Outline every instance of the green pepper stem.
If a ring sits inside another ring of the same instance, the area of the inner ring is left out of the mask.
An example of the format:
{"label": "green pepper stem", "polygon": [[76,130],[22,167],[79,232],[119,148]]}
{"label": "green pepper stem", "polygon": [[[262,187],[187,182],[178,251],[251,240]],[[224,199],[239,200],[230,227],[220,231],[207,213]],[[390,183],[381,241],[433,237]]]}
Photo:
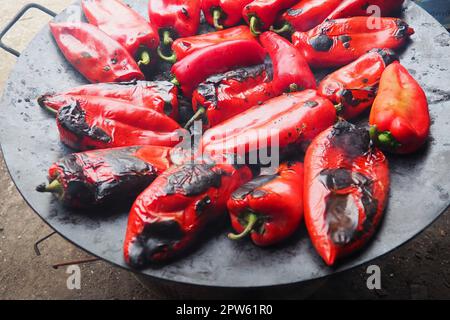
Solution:
{"label": "green pepper stem", "polygon": [[241,240],[252,232],[254,227],[258,220],[258,216],[256,214],[252,213],[249,213],[247,217],[247,225],[242,233],[238,234],[237,235],[232,233],[228,234],[228,238],[231,240]]}
{"label": "green pepper stem", "polygon": [[220,24],[220,20],[222,15],[222,13],[220,9],[214,9],[212,13],[213,17],[213,24],[216,29],[221,30],[224,28],[223,25]]}
{"label": "green pepper stem", "polygon": [[197,111],[194,115],[186,124],[184,128],[187,129],[189,129],[193,124],[196,121],[205,114],[206,110],[207,109],[203,107],[199,107]]}
{"label": "green pepper stem", "polygon": [[289,85],[289,92],[294,93],[292,92],[297,92],[299,90],[299,86],[295,83],[293,83]]}
{"label": "green pepper stem", "polygon": [[337,113],[340,114],[343,110],[343,105],[344,104],[340,103],[333,106],[335,107]]}
{"label": "green pepper stem", "polygon": [[150,64],[151,62],[151,57],[150,53],[146,50],[145,50],[141,52],[140,56],[140,60],[138,62],[138,66],[146,65],[144,66],[146,66]]}
{"label": "green pepper stem", "polygon": [[37,101],[38,101],[39,106],[46,111],[54,115],[56,115],[58,113],[57,110],[50,108],[45,104],[45,101],[47,97],[46,95],[41,95],[43,96],[38,97]]}
{"label": "green pepper stem", "polygon": [[255,36],[259,36],[261,33],[258,29],[257,27],[259,23],[258,18],[256,16],[252,16],[250,19],[250,29],[253,35]]}
{"label": "green pepper stem", "polygon": [[171,36],[170,31],[167,30],[163,32],[163,43],[165,47],[170,46],[173,42],[173,40]]}
{"label": "green pepper stem", "polygon": [[54,179],[49,185],[43,184],[37,187],[36,190],[37,191],[43,193],[53,193],[61,195],[63,192],[63,187],[59,180],[58,179]]}
{"label": "green pepper stem", "polygon": [[170,82],[176,86],[180,86],[180,83],[176,77],[174,77]]}
{"label": "green pepper stem", "polygon": [[272,31],[278,34],[282,34],[284,33],[291,32],[291,28],[290,24],[286,22],[283,26],[277,29],[273,28],[271,28],[271,32]]}
{"label": "green pepper stem", "polygon": [[158,47],[157,52],[160,58],[165,61],[170,63],[173,64],[177,61],[177,57],[175,53],[171,53],[173,54],[170,56],[165,56],[162,52],[162,51],[160,47]]}

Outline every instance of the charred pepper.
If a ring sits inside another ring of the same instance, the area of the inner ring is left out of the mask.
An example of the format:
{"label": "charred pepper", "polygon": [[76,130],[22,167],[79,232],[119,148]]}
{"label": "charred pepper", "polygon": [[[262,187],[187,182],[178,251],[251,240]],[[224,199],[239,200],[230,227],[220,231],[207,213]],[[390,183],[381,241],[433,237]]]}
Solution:
{"label": "charred pepper", "polygon": [[246,166],[236,167],[228,163],[217,164],[213,162],[202,161],[197,163],[189,163],[179,166],[174,166],[161,175],[138,197],[133,206],[130,213],[124,248],[125,261],[134,268],[143,268],[154,262],[164,262],[179,256],[195,243],[198,238],[205,230],[207,225],[215,222],[226,214],[226,203],[233,192],[240,186],[252,178],[252,171]]}
{"label": "charred pepper", "polygon": [[267,31],[273,25],[276,20],[278,16],[282,11],[291,7],[295,5],[299,0],[254,0],[244,7],[242,14],[247,23],[248,23],[253,34],[258,35],[263,31]]}
{"label": "charred pepper", "polygon": [[202,0],[202,10],[208,23],[213,26],[217,29],[222,29],[225,27],[231,27],[236,25],[240,23],[243,18],[242,13],[243,8],[254,0]]}
{"label": "charred pepper", "polygon": [[149,23],[140,15],[126,4],[119,0],[82,0],[81,4],[84,13],[89,23],[96,26],[123,46],[138,62],[138,66],[149,65],[155,60],[156,50],[159,45],[159,39],[157,33]]}
{"label": "charred pepper", "polygon": [[272,32],[265,32],[260,37],[260,41],[270,56],[272,64],[273,72],[268,72],[264,68],[258,67],[248,70],[242,69],[221,75],[216,75],[199,85],[193,95],[193,108],[196,114],[187,125],[188,126],[202,115],[205,128],[212,127],[248,109],[253,106],[286,92],[300,91],[304,89],[316,89],[316,81],[312,72],[305,60],[295,47],[289,42],[280,36]]}
{"label": "charred pepper", "polygon": [[398,61],[386,68],[381,78],[378,94],[373,105],[370,116],[371,134],[373,141],[382,148],[392,152],[402,154],[411,153],[417,150],[424,145],[429,135],[431,122],[429,112],[427,98],[424,91],[418,83]]}
{"label": "charred pepper", "polygon": [[327,265],[334,265],[337,260],[362,248],[373,235],[381,221],[388,197],[389,189],[389,172],[387,159],[380,150],[370,148],[369,132],[365,129],[358,128],[347,122],[342,121],[320,134],[312,143],[308,149],[305,158],[305,191],[304,196],[306,225],[312,242],[316,249]]}
{"label": "charred pepper", "polygon": [[293,235],[298,228],[303,218],[303,195],[304,169],[302,163],[288,163],[282,164],[274,175],[262,175],[244,185],[234,192],[227,204],[234,230],[240,234],[237,235],[233,234],[229,234],[229,238],[233,240],[238,240],[250,235],[253,242],[259,246],[268,246],[276,244],[285,240],[289,237]]}
{"label": "charred pepper", "polygon": [[386,49],[375,49],[362,56],[357,60],[327,76],[319,85],[318,94],[329,99],[337,106],[340,116],[348,120],[358,116],[368,108],[372,106],[376,96],[381,76],[386,67],[396,59],[394,52]]}
{"label": "charred pepper", "polygon": [[165,81],[130,81],[132,82],[112,83],[105,83],[85,85],[66,90],[62,92],[54,94],[44,94],[38,98],[38,102],[41,107],[50,111],[55,112],[69,103],[70,96],[93,96],[121,100],[139,107],[149,108],[164,114],[177,121],[179,115],[178,108],[178,90],[176,86],[169,82]]}
{"label": "charred pepper", "polygon": [[38,192],[51,192],[66,206],[77,208],[85,208],[116,203],[128,199],[134,199],[160,174],[171,166],[170,152],[172,148],[149,146],[135,146],[131,147],[97,150],[71,154],[59,160],[50,167],[48,175],[49,184],[37,187]]}
{"label": "charred pepper", "polygon": [[354,18],[331,20],[326,21],[315,28],[307,32],[295,32],[292,37],[293,43],[300,51],[304,55],[310,66],[317,68],[337,67],[349,64],[371,50],[376,48],[391,49],[393,50],[398,49],[404,45],[409,37],[414,33],[414,29],[410,28],[405,22],[400,19],[394,18],[379,18],[376,20],[378,25],[374,26],[373,18],[365,17],[354,17]]}
{"label": "charred pepper", "polygon": [[95,26],[85,23],[55,23],[51,22],[49,25],[52,33],[61,51],[68,61],[88,80],[93,83],[106,82],[119,82],[135,80],[143,80],[144,76],[133,58],[119,43],[108,36]]}
{"label": "charred pepper", "polygon": [[76,150],[103,149],[108,148],[141,145],[150,145],[171,147],[176,145],[183,134],[178,123],[165,115],[151,109],[138,107],[123,101],[96,97],[82,96],[78,97],[72,96],[67,105],[60,108],[56,117],[61,140],[65,144]]}

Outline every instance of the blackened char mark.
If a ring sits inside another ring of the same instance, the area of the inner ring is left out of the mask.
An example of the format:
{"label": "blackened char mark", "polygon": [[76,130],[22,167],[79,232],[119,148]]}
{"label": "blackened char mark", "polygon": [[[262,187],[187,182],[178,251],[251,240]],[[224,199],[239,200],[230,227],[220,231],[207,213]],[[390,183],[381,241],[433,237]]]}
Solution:
{"label": "blackened char mark", "polygon": [[244,200],[247,196],[251,194],[255,198],[260,198],[264,196],[266,194],[261,190],[256,190],[259,188],[265,185],[273,180],[279,176],[277,175],[264,175],[258,177],[251,181],[245,184],[235,191],[232,196],[232,199],[239,200]]}
{"label": "blackened char mark", "polygon": [[348,157],[353,158],[365,155],[369,151],[370,145],[370,138],[368,130],[356,126],[346,121],[343,120],[336,123],[328,137],[332,145],[343,150]]}
{"label": "blackened char mark", "polygon": [[154,262],[154,255],[163,253],[167,256],[174,255],[173,248],[175,244],[182,240],[185,235],[178,222],[171,220],[167,220],[146,225],[142,233],[136,237],[136,238],[130,245],[128,255],[129,253],[129,263],[133,268],[140,269],[147,267],[152,262]]}
{"label": "blackened char mark", "polygon": [[166,195],[172,195],[178,193],[180,193],[188,197],[200,195],[207,191],[210,187],[219,188],[221,185],[221,181],[223,173],[219,170],[214,170],[212,165],[206,164],[185,164],[187,165],[180,166],[176,172],[167,177],[167,184],[165,188]]}
{"label": "blackened char mark", "polygon": [[409,25],[404,21],[400,19],[396,19],[396,24],[398,28],[395,33],[394,36],[395,38],[400,39],[401,39],[405,38],[408,34]]}
{"label": "blackened char mark", "polygon": [[90,126],[86,121],[86,116],[85,112],[79,105],[78,101],[72,101],[71,104],[61,108],[58,114],[57,119],[59,123],[62,127],[75,135],[80,138],[87,137],[93,140],[100,141],[106,143],[110,143],[112,139],[107,133],[100,128],[96,126]]}
{"label": "blackened char mark", "polygon": [[325,34],[320,34],[320,35],[314,38],[310,39],[310,43],[314,50],[320,52],[327,52],[332,48],[333,44],[334,43],[332,38]]}
{"label": "blackened char mark", "polygon": [[393,62],[398,60],[398,58],[397,54],[393,51],[389,49],[374,49],[369,52],[375,52],[379,54],[382,58],[386,66],[390,65]]}

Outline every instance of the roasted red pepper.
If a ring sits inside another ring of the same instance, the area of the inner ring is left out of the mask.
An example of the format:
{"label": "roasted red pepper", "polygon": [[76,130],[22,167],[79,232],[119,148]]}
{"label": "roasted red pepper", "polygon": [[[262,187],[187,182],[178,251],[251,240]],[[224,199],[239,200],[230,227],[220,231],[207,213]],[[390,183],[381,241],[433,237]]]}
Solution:
{"label": "roasted red pepper", "polygon": [[242,14],[247,23],[248,23],[253,34],[258,35],[263,31],[268,30],[274,23],[282,11],[291,7],[295,5],[299,0],[255,0],[250,3],[244,7]]}
{"label": "roasted red pepper", "polygon": [[143,80],[144,76],[133,58],[119,43],[108,36],[95,26],[85,23],[52,23],[49,24],[52,33],[60,49],[68,61],[88,80],[93,83],[106,82],[119,82],[135,80]]}
{"label": "roasted red pepper", "polygon": [[188,37],[178,39],[173,42],[172,47],[173,54],[170,56],[165,56],[160,50],[160,57],[167,62],[174,63],[197,51],[206,47],[219,44],[227,41],[236,40],[254,40],[255,38],[247,26],[238,26],[229,29]]}
{"label": "roasted red pepper", "polygon": [[148,2],[149,16],[151,22],[158,30],[162,44],[166,47],[170,46],[174,39],[193,36],[197,33],[200,24],[201,8],[201,0],[152,0]]}
{"label": "roasted red pepper", "polygon": [[316,81],[312,72],[305,60],[295,47],[289,42],[280,36],[272,32],[265,32],[259,37],[263,46],[267,51],[272,61],[273,70],[272,74],[261,68],[254,68],[250,71],[243,69],[212,77],[200,84],[193,95],[193,108],[196,114],[187,127],[202,115],[205,128],[212,127],[256,105],[285,92],[316,88]]}
{"label": "roasted red pepper", "polygon": [[235,167],[229,164],[218,164],[202,162],[194,164],[187,164],[172,167],[156,179],[136,200],[130,213],[124,248],[125,261],[134,268],[143,268],[154,262],[164,262],[178,256],[191,246],[205,230],[209,223],[214,223],[226,213],[226,203],[233,192],[240,186],[252,178],[252,171],[246,166]]}
{"label": "roasted red pepper", "polygon": [[382,148],[392,152],[402,154],[411,153],[417,150],[424,145],[429,135],[431,122],[429,112],[427,98],[422,88],[403,66],[398,61],[386,68],[381,78],[378,94],[373,105],[370,116],[371,136],[374,142]]}
{"label": "roasted red pepper", "polygon": [[278,22],[279,29],[273,30],[278,33],[283,33],[287,32],[291,33],[296,31],[305,32],[315,27],[323,22],[327,17],[343,0],[305,0],[300,2],[282,14]]}
{"label": "roasted red pepper", "polygon": [[172,66],[172,74],[177,78],[173,81],[180,84],[182,91],[186,96],[191,97],[193,92],[200,83],[206,80],[209,76],[226,72],[236,68],[259,64],[263,63],[265,58],[266,52],[256,40],[233,40],[200,49],[186,57]]}
{"label": "roasted red pepper", "polygon": [[81,97],[72,96],[67,105],[59,109],[57,116],[57,122],[61,140],[65,144],[76,150],[102,149],[116,147],[133,146],[137,145],[174,146],[179,142],[182,132],[177,122],[162,114],[151,109],[138,107],[120,100],[107,99],[99,97],[79,96]]}
{"label": "roasted red pepper", "polygon": [[372,106],[376,96],[381,76],[386,67],[396,59],[393,51],[385,49],[374,49],[357,60],[327,76],[320,84],[318,90],[318,94],[329,99],[337,106],[340,111],[340,116],[348,120],[358,116],[368,108]]}
{"label": "roasted red pepper", "polygon": [[77,208],[88,208],[96,206],[116,204],[120,201],[134,199],[160,174],[169,168],[172,164],[170,154],[171,148],[150,146],[135,146],[129,147],[89,151],[82,153],[71,154],[63,158],[51,166],[48,177],[49,183],[37,187],[38,192],[51,192],[66,206]]}
{"label": "roasted red pepper", "polygon": [[217,29],[222,29],[225,27],[231,27],[236,25],[240,23],[243,18],[242,13],[243,8],[254,0],[202,0],[202,10],[208,23],[213,26]]}
{"label": "roasted red pepper", "polygon": [[88,22],[96,26],[122,45],[136,60],[140,66],[149,65],[156,60],[156,50],[159,45],[159,39],[157,33],[149,23],[140,15],[120,0],[81,0],[82,8]]}
{"label": "roasted red pepper", "polygon": [[369,134],[366,129],[358,128],[348,122],[340,121],[334,126],[321,133],[312,143],[307,151],[305,158],[305,191],[304,196],[306,225],[312,242],[316,249],[327,265],[333,265],[337,260],[362,248],[369,240],[376,230],[381,220],[387,202],[389,190],[389,172],[387,160],[381,151],[371,148]]}
{"label": "roasted red pepper", "polygon": [[298,228],[303,218],[303,185],[304,179],[303,164],[298,162],[296,163],[288,163],[282,164],[274,175],[262,175],[244,185],[234,192],[227,204],[230,215],[233,228],[240,235],[230,234],[229,238],[233,240],[239,240],[249,235],[254,243],[259,246],[268,246],[280,243],[293,235]]}
{"label": "roasted red pepper", "polygon": [[398,49],[405,44],[410,35],[414,34],[414,29],[410,28],[404,21],[396,18],[379,18],[376,20],[379,25],[375,27],[373,24],[373,18],[365,17],[356,17],[346,19],[330,20],[305,33],[301,32],[295,32],[292,37],[293,43],[301,52],[311,66],[317,68],[336,67],[345,65],[357,59],[369,51],[376,48],[391,49],[393,50]]}
{"label": "roasted red pepper", "polygon": [[288,148],[299,149],[306,146],[319,133],[332,125],[336,120],[336,110],[333,104],[327,99],[320,97],[315,90],[305,90],[305,91],[287,94],[271,99],[244,112],[206,131],[201,141],[202,153],[212,156],[219,156],[225,154],[235,154],[243,157],[250,152],[254,152],[262,148],[269,148],[278,147],[283,155]]}
{"label": "roasted red pepper", "polygon": [[55,94],[44,94],[37,99],[40,106],[51,111],[58,111],[61,107],[66,106],[69,102],[70,96],[93,96],[121,100],[139,107],[145,107],[165,114],[175,120],[178,120],[179,113],[178,110],[178,91],[176,86],[169,82],[165,81],[157,81],[153,82],[145,81],[130,81],[132,82],[112,83],[105,83],[85,85],[74,88]]}
{"label": "roasted red pepper", "polygon": [[[352,17],[361,16],[371,16],[378,12],[382,16],[392,16],[396,13],[399,13],[405,0],[343,0],[340,5],[336,7],[333,11],[326,19],[335,19]],[[377,12],[373,12],[372,10],[367,10],[372,6],[377,6]]]}

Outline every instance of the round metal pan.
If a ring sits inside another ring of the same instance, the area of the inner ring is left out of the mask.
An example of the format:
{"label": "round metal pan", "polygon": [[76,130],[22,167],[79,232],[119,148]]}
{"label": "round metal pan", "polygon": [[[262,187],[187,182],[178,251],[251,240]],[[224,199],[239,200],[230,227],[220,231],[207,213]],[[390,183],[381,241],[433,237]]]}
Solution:
{"label": "round metal pan", "polygon": [[[427,227],[449,206],[450,178],[450,85],[449,81],[450,55],[450,37],[446,30],[426,12],[410,2],[404,13],[404,19],[417,30],[411,43],[401,55],[401,61],[423,86],[428,96],[433,121],[431,138],[425,149],[416,155],[405,157],[389,156],[392,176],[392,189],[388,208],[382,225],[371,243],[359,254],[344,261],[334,268],[327,268],[315,252],[303,227],[292,240],[277,248],[260,249],[245,241],[237,243],[226,239],[226,230],[211,233],[192,253],[169,265],[147,269],[140,273],[154,278],[187,284],[214,287],[245,288],[265,287],[299,283],[322,277],[360,265],[392,250],[409,240]],[[46,179],[47,169],[52,162],[72,151],[60,144],[54,119],[39,108],[36,102],[36,96],[49,91],[58,91],[85,83],[84,79],[67,63],[52,39],[49,28],[45,27],[32,41],[20,57],[6,85],[4,95],[1,101],[0,124],[0,138],[5,159],[11,175],[23,197],[42,219],[64,237],[88,252],[118,266],[129,269],[123,260],[122,249],[127,219],[127,210],[110,209],[94,212],[71,211],[61,206],[49,195],[43,195],[35,192],[35,187]],[[81,15],[79,4],[74,4],[57,16],[57,20],[80,20]],[[146,1],[125,1],[133,7],[146,16]]]}

